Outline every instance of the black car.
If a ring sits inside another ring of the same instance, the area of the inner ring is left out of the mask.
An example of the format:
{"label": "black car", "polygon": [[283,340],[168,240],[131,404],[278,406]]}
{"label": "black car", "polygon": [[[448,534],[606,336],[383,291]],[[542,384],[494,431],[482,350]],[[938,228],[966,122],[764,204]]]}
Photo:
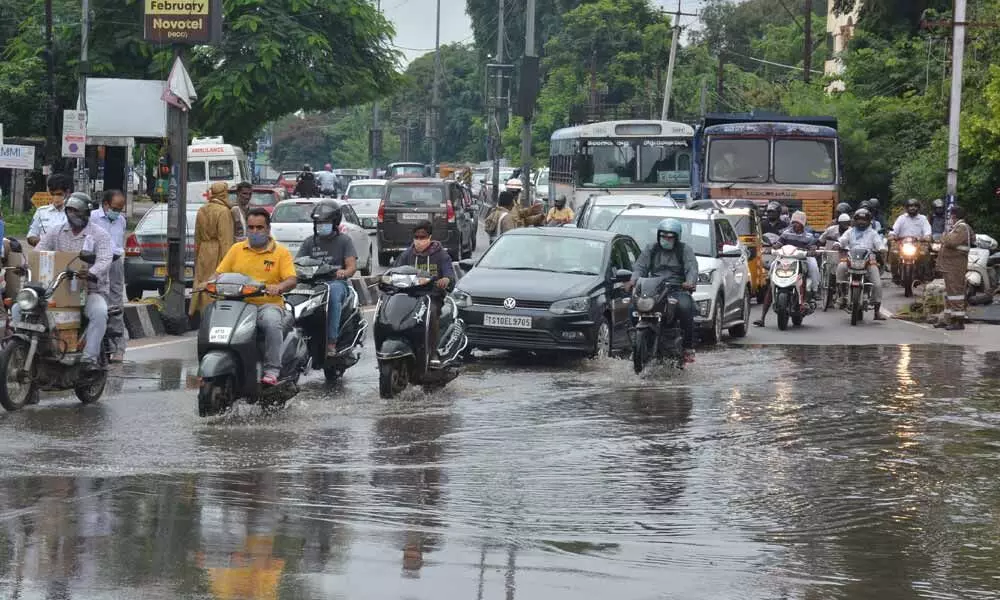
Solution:
{"label": "black car", "polygon": [[631,276],[631,269],[641,250],[631,237],[604,231],[569,228],[519,228],[503,234],[476,263],[462,260],[461,267],[469,272],[458,281],[454,296],[466,325],[470,348],[569,352],[592,356],[611,353],[628,348],[629,302],[623,285]]}
{"label": "black car", "polygon": [[433,228],[433,238],[447,249],[454,260],[470,257],[475,247],[476,217],[475,211],[466,200],[465,192],[457,182],[433,178],[399,178],[388,181],[378,213],[377,232],[379,251],[379,264],[384,267],[390,265],[396,256],[403,252],[411,243],[413,226],[422,221],[431,221]]}

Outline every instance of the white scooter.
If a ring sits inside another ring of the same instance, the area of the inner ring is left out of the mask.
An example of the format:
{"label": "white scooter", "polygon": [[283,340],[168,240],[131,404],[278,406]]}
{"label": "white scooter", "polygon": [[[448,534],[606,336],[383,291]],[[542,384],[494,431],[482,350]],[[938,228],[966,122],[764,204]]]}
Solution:
{"label": "white scooter", "polygon": [[969,251],[966,277],[967,287],[966,295],[971,304],[991,304],[1000,284],[1000,253],[996,252],[999,243],[989,235],[979,234],[976,238],[974,246]]}

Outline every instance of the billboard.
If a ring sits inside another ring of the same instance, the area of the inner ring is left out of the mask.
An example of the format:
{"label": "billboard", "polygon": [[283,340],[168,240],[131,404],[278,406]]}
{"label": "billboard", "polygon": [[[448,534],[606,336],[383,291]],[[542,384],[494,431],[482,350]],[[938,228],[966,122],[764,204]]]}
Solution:
{"label": "billboard", "polygon": [[208,44],[218,41],[221,37],[222,5],[221,0],[143,0],[144,40],[158,44]]}

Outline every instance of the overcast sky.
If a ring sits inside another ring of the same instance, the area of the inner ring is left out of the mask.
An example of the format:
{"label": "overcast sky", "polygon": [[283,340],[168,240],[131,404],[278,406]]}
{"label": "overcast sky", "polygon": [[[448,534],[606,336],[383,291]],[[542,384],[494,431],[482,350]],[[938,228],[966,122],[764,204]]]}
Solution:
{"label": "overcast sky", "polygon": [[[406,64],[416,58],[434,49],[436,0],[381,0],[382,9],[395,26],[396,30],[395,46],[403,53]],[[441,43],[472,42],[471,22],[465,11],[466,0],[441,0]],[[696,13],[701,8],[702,0],[681,0],[682,11]],[[677,10],[677,0],[653,0],[654,4],[663,7],[667,10]],[[697,19],[686,16],[681,22],[685,25],[693,24]]]}

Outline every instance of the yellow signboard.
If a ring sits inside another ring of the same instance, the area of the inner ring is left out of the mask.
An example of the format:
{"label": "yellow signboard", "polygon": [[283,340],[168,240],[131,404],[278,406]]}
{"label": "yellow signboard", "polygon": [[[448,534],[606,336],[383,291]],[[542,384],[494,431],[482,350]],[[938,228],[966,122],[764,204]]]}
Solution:
{"label": "yellow signboard", "polygon": [[222,9],[221,0],[143,0],[144,39],[156,43],[202,44],[215,42],[221,38],[221,27]]}
{"label": "yellow signboard", "polygon": [[52,196],[47,192],[37,192],[32,195],[31,201],[34,207],[37,208],[51,204],[52,200]]}
{"label": "yellow signboard", "polygon": [[209,4],[207,0],[146,0],[146,15],[209,15]]}

